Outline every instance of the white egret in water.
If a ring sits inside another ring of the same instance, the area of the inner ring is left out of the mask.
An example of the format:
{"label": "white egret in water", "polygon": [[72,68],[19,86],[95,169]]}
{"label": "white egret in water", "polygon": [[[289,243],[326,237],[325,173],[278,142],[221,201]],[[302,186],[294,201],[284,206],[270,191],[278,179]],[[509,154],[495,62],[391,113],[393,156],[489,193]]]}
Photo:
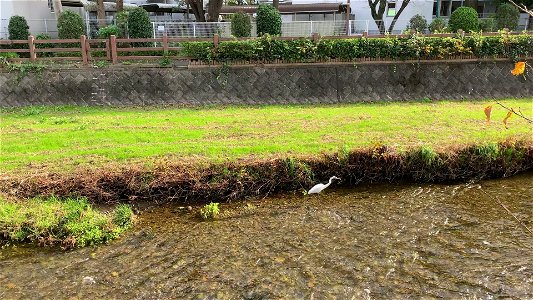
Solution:
{"label": "white egret in water", "polygon": [[321,183],[314,186],[308,191],[308,194],[317,194],[319,193],[330,185],[334,179],[340,180],[341,179],[335,176],[332,176],[329,180],[328,184],[323,184]]}

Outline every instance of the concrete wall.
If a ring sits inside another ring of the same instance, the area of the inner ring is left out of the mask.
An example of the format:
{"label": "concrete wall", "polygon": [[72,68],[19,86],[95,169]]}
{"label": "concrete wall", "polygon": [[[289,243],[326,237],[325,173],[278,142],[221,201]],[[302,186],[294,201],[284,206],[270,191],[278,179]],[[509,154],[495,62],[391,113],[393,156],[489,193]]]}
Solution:
{"label": "concrete wall", "polygon": [[423,62],[419,64],[407,62],[383,63],[277,65],[265,66],[230,66],[228,70],[220,67],[184,68],[143,68],[134,66],[112,67],[99,69],[89,68],[47,70],[40,74],[31,73],[23,77],[19,72],[0,71],[0,107],[11,107],[33,105],[162,105],[170,104],[191,105],[220,104],[297,104],[320,103],[344,103],[366,101],[395,101],[425,99],[463,99],[517,97],[533,97],[533,86],[530,79],[511,76],[510,71],[514,66],[512,62],[461,62]]}

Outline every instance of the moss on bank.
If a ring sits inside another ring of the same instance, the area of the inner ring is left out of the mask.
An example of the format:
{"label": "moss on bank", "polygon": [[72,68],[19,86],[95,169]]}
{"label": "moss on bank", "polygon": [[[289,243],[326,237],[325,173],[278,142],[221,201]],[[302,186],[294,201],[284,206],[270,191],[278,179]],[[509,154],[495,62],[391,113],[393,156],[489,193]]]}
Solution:
{"label": "moss on bank", "polygon": [[150,167],[144,167],[133,165],[113,168],[109,167],[90,171],[82,169],[72,173],[46,173],[29,178],[21,176],[0,178],[0,190],[18,198],[55,195],[66,196],[74,195],[88,198],[97,202],[106,202],[167,199],[176,202],[190,202],[228,201],[251,196],[262,196],[278,192],[305,190],[318,181],[324,180],[333,175],[343,178],[341,185],[352,186],[362,183],[397,182],[401,181],[422,182],[453,182],[489,178],[508,177],[519,172],[533,169],[533,144],[529,141],[517,141],[509,140],[501,143],[482,144],[441,151],[437,151],[427,146],[401,151],[391,147],[380,145],[364,149],[310,157],[265,159],[251,159],[219,163],[189,164],[171,162]]}
{"label": "moss on bank", "polygon": [[111,213],[104,213],[94,210],[85,198],[68,198],[63,201],[55,197],[37,198],[22,202],[11,202],[0,198],[0,243],[17,242],[34,242],[40,245],[48,245],[59,244],[64,248],[80,247],[107,242],[116,238],[132,225],[133,214],[131,208],[124,204],[117,206]]}

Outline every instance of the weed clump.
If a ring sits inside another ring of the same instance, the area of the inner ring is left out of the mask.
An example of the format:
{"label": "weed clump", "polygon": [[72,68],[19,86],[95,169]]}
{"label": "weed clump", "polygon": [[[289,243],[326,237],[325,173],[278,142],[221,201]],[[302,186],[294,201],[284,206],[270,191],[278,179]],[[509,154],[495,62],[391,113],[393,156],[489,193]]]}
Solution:
{"label": "weed clump", "polygon": [[210,204],[206,204],[205,206],[200,209],[200,215],[204,220],[213,219],[217,217],[220,212],[219,205],[219,203],[215,203],[211,202]]}
{"label": "weed clump", "polygon": [[15,242],[36,242],[40,245],[48,245],[59,244],[64,248],[82,247],[106,242],[115,239],[132,225],[133,213],[130,207],[126,205],[120,205],[111,213],[102,213],[94,210],[85,198],[69,198],[63,201],[55,197],[51,197],[47,199],[36,198],[23,203],[9,202],[0,198],[0,242],[6,243],[10,241]]}

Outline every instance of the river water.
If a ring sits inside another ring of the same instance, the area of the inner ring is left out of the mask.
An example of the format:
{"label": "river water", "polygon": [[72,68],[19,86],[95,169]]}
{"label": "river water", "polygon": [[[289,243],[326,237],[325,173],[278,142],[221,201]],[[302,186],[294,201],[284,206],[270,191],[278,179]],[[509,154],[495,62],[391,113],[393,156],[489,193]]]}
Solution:
{"label": "river water", "polygon": [[533,299],[533,236],[497,202],[503,203],[526,227],[533,228],[533,173],[506,179],[454,185],[395,185],[361,186],[354,189],[338,189],[333,186],[317,197],[292,195],[222,205],[223,215],[216,221],[202,222],[193,211],[170,205],[145,210],[139,217],[135,229],[119,240],[108,245],[68,251],[28,247],[6,248],[0,251],[0,299],[397,299],[442,298],[465,299]]}

